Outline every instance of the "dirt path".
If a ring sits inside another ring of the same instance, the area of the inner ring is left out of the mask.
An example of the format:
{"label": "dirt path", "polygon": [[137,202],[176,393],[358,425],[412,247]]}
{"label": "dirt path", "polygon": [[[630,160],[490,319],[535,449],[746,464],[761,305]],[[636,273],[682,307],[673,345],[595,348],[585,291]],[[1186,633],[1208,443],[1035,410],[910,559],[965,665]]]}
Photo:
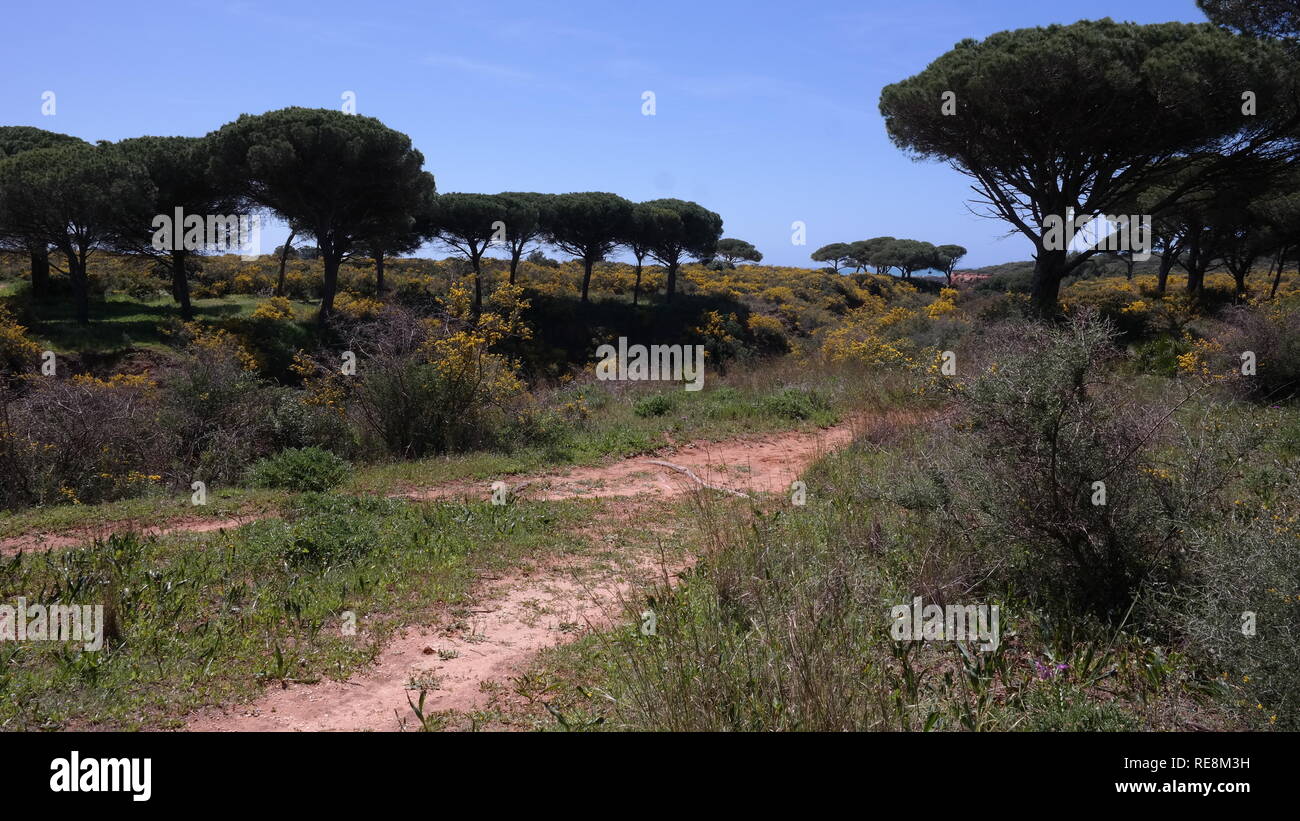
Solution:
{"label": "dirt path", "polygon": [[[412,628],[388,644],[370,669],[348,681],[299,684],[271,691],[248,706],[206,709],[193,716],[185,728],[192,731],[248,731],[399,730],[419,727],[406,698],[419,699],[415,681],[433,685],[427,692],[424,713],[452,710],[462,713],[484,708],[542,649],[572,640],[586,630],[606,626],[626,612],[623,603],[645,586],[670,584],[684,565],[665,567],[649,546],[615,560],[593,559],[576,566],[541,569],[529,575],[487,581],[475,596],[474,617],[454,626]],[[697,489],[697,485],[680,472],[645,462],[655,457],[692,470],[705,482],[743,491],[784,491],[817,457],[848,444],[860,427],[854,423],[817,431],[781,433],[715,443],[693,443],[661,454],[515,481],[525,498],[548,500],[581,497],[641,497],[652,506],[655,500]],[[486,483],[464,483],[408,492],[407,498],[487,497],[492,492]]]}
{"label": "dirt path", "polygon": [[[525,498],[546,501],[573,498],[601,498],[637,496],[666,497],[678,495],[696,485],[682,473],[650,462],[663,460],[690,470],[707,483],[743,492],[788,492],[791,483],[818,457],[849,444],[859,427],[851,422],[825,429],[776,433],[715,442],[695,442],[665,449],[653,455],[628,458],[609,465],[576,468],[561,472],[514,478],[506,483],[508,490]],[[492,495],[491,482],[463,482],[405,491],[400,497],[422,500],[463,497],[487,500]]]}
{"label": "dirt path", "polygon": [[21,535],[0,540],[0,556],[8,556],[23,551],[31,553],[71,547],[106,538],[114,533],[136,530],[145,536],[164,535],[174,533],[202,533],[235,528],[273,514],[248,514],[218,518],[190,518],[142,528],[135,522],[129,520],[102,523],[94,526],[81,527],[59,532],[40,532]]}
{"label": "dirt path", "polygon": [[503,578],[487,581],[469,617],[448,626],[411,628],[385,646],[375,665],[346,682],[327,681],[271,690],[251,704],[230,708],[207,708],[194,715],[184,728],[189,731],[392,731],[419,729],[419,721],[407,700],[419,702],[418,682],[426,686],[425,716],[446,710],[467,713],[487,707],[495,692],[511,688],[510,678],[526,668],[533,655],[543,648],[571,641],[587,629],[600,629],[616,621],[624,610],[623,603],[644,585],[672,583],[676,571],[647,564],[543,568],[525,576]]}
{"label": "dirt path", "polygon": [[[648,495],[664,497],[677,495],[695,486],[684,474],[648,462],[661,459],[690,469],[706,482],[749,492],[785,491],[804,468],[822,454],[840,448],[852,440],[856,426],[846,422],[830,428],[806,432],[794,431],[740,438],[716,443],[696,442],[666,448],[653,455],[624,459],[609,465],[577,468],[525,477],[511,477],[506,486],[526,499],[555,500],[578,497],[595,498]],[[39,552],[77,546],[123,531],[136,530],[146,536],[180,533],[201,533],[233,528],[276,514],[252,513],[220,518],[188,518],[143,528],[128,519],[56,532],[38,532],[0,539],[0,556],[10,556],[20,551]],[[453,482],[426,488],[413,488],[394,497],[427,500],[446,498],[491,498],[491,482]]]}
{"label": "dirt path", "polygon": [[[298,684],[270,691],[249,705],[207,708],[192,715],[185,729],[196,731],[241,731],[400,730],[419,726],[406,697],[418,698],[413,682],[426,683],[425,714],[441,711],[467,712],[483,708],[541,649],[574,639],[585,630],[606,626],[626,613],[623,603],[645,586],[670,584],[685,563],[667,568],[649,544],[615,557],[587,558],[575,565],[540,568],[526,575],[485,580],[475,594],[470,617],[444,625],[411,628],[387,644],[372,667],[348,681]],[[662,461],[689,470],[705,483],[745,493],[789,492],[790,484],[820,456],[848,445],[859,433],[871,438],[874,425],[894,430],[917,421],[916,415],[899,413],[868,417],[821,430],[780,432],[717,442],[694,442],[601,466],[585,467],[511,479],[510,491],[531,500],[637,497],[645,505],[700,488],[683,472],[649,462]],[[132,525],[116,522],[58,533],[29,534],[0,541],[0,554],[69,547]],[[418,500],[491,497],[491,482],[461,482],[408,490],[398,496]],[[233,518],[184,520],[143,529],[146,534],[207,532],[237,526],[274,514],[252,514]]]}

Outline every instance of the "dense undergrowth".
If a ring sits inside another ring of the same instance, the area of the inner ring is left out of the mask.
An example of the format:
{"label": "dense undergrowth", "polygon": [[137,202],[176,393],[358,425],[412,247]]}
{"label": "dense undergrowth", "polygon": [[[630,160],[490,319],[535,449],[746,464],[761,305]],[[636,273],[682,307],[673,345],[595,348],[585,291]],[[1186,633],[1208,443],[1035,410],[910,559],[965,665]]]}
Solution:
{"label": "dense undergrowth", "polygon": [[415,505],[397,501],[308,493],[295,499],[282,516],[221,533],[150,539],[123,533],[85,548],[15,556],[0,563],[0,600],[42,602],[97,602],[104,607],[104,648],[92,653],[65,642],[6,642],[0,646],[0,729],[132,728],[165,726],[199,706],[249,698],[267,684],[346,677],[372,660],[393,630],[418,620],[457,615],[478,572],[535,561],[549,554],[575,549],[576,539],[565,534],[577,516],[574,506]]}
{"label": "dense undergrowth", "polygon": [[[1176,276],[1162,293],[1150,275],[1080,277],[1062,289],[1063,321],[1035,323],[1015,281],[960,290],[875,276],[757,266],[682,269],[682,292],[670,307],[657,299],[658,271],[645,271],[646,300],[632,305],[630,266],[598,265],[589,306],[576,301],[574,265],[526,262],[516,288],[490,263],[485,312],[473,316],[459,265],[427,260],[392,260],[387,294],[374,294],[365,268],[345,266],[335,322],[313,326],[311,263],[292,262],[287,297],[271,297],[273,266],[212,257],[196,275],[197,320],[181,324],[152,274],[110,257],[99,268],[101,318],[84,330],[10,279],[1,315],[0,534],[121,519],[146,521],[258,509],[283,516],[218,535],[145,540],[123,535],[92,547],[5,560],[0,597],[107,601],[114,614],[108,652],[84,655],[62,646],[6,646],[0,664],[1,721],[12,727],[153,726],[203,704],[243,697],[268,681],[347,675],[372,656],[389,629],[463,596],[477,566],[532,556],[581,517],[580,505],[418,506],[366,497],[450,479],[483,479],[649,452],[670,443],[866,418],[859,440],[809,472],[806,505],[773,496],[751,503],[702,496],[678,513],[693,522],[699,562],[676,589],[654,593],[657,633],[643,636],[634,622],[551,654],[545,663],[568,684],[553,700],[566,725],[657,729],[1294,729],[1299,725],[1296,463],[1300,456],[1300,294],[1294,273],[1241,299],[1226,276],[1211,275],[1196,301],[1183,296]],[[703,345],[707,353],[706,388],[597,380],[595,348],[624,336],[632,342]],[[919,597],[931,604],[998,605],[1003,639],[990,653],[960,642],[899,642],[890,637],[890,608]],[[330,629],[345,611],[373,614],[358,639]],[[199,511],[187,503],[193,481],[206,483],[213,504]],[[55,352],[56,375],[42,374],[43,351]]]}
{"label": "dense undergrowth", "polygon": [[[883,416],[850,448],[823,460],[810,474],[805,506],[774,498],[761,506],[701,499],[692,510],[701,560],[675,590],[654,592],[655,634],[645,635],[638,616],[626,627],[554,652],[543,666],[566,684],[555,687],[568,726],[666,730],[1083,730],[1294,729],[1300,725],[1295,639],[1300,633],[1300,511],[1296,483],[1300,414],[1294,405],[1267,407],[1238,397],[1252,393],[1239,373],[1195,372],[1175,381],[1134,374],[1111,326],[1091,315],[1058,329],[1015,324],[982,331],[980,352],[957,378],[922,386],[949,396],[951,413],[942,424],[916,427]],[[926,604],[999,606],[1002,641],[986,653],[973,641],[895,641],[891,611],[919,596]]]}

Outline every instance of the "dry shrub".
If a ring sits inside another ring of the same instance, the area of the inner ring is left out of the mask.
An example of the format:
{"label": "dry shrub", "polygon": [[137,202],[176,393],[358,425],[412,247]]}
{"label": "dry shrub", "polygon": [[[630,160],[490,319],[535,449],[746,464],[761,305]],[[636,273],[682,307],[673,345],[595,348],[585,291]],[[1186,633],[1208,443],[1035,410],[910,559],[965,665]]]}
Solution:
{"label": "dry shrub", "polygon": [[374,320],[351,327],[346,348],[356,356],[356,376],[343,375],[338,358],[301,358],[298,367],[315,402],[348,415],[372,449],[408,458],[498,444],[527,417],[530,399],[515,362],[493,350],[501,341],[529,333],[520,318],[527,305],[518,286],[501,286],[488,299],[482,316],[471,316],[467,289],[453,287],[438,318],[424,318],[409,310],[392,306],[384,308]]}
{"label": "dry shrub", "polygon": [[[1230,375],[1234,386],[1244,395],[1261,402],[1282,402],[1300,395],[1300,295],[1285,299],[1236,307],[1227,311],[1213,338],[1216,355],[1212,357],[1212,368],[1216,373]],[[1243,375],[1243,354],[1247,352],[1253,353],[1255,368],[1254,375]]]}
{"label": "dry shrub", "polygon": [[156,411],[157,391],[148,377],[118,375],[107,381],[84,375],[66,379],[51,377],[27,377],[24,392],[7,396],[0,419],[0,468],[6,476],[0,495],[0,504],[7,508],[63,502],[94,503],[135,495],[163,480],[162,472],[170,442],[166,433],[150,423]]}
{"label": "dry shrub", "polygon": [[1031,324],[998,328],[982,341],[987,363],[974,376],[952,381],[962,412],[954,434],[934,455],[952,525],[970,530],[987,553],[987,564],[998,578],[1053,616],[1077,623],[1091,619],[1114,627],[1129,617],[1140,596],[1175,589],[1188,581],[1186,532],[1215,514],[1215,493],[1234,477],[1234,463],[1256,440],[1209,419],[1190,416],[1193,397],[1137,396],[1132,386],[1112,382],[1121,354],[1112,344],[1116,331],[1108,324],[1085,312],[1063,326]]}

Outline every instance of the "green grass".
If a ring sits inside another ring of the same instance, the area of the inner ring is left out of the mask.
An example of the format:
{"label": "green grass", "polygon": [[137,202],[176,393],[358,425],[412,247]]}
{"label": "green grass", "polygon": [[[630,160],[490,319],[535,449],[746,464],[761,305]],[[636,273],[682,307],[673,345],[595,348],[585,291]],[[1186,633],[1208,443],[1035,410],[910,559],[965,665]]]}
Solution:
{"label": "green grass", "polygon": [[[562,441],[543,448],[523,448],[509,453],[490,451],[357,465],[338,490],[347,494],[383,496],[409,489],[462,481],[489,481],[561,467],[594,465],[651,452],[672,442],[715,441],[748,434],[812,427],[837,421],[841,413],[823,407],[788,388],[759,392],[723,387],[683,395],[672,414],[649,418],[636,415],[634,395],[600,400],[590,417]],[[35,532],[50,532],[129,522],[143,528],[195,517],[217,518],[274,511],[292,503],[296,495],[288,491],[210,486],[207,506],[192,506],[189,493],[170,495],[158,493],[96,505],[56,505],[11,512],[0,511],[0,539]],[[812,419],[797,418],[805,406],[813,407]]]}
{"label": "green grass", "polygon": [[111,523],[132,523],[138,527],[147,527],[190,518],[222,518],[236,515],[275,511],[294,497],[281,491],[234,488],[218,488],[209,490],[206,505],[198,506],[192,504],[190,495],[165,495],[158,493],[95,505],[59,505],[29,508],[18,512],[0,511],[0,539],[36,532],[53,532],[101,526]]}
{"label": "green grass", "polygon": [[[67,300],[33,302],[32,311],[36,319],[29,330],[31,338],[44,348],[59,353],[119,354],[130,350],[171,351],[171,340],[163,330],[181,319],[179,308],[169,295],[141,299],[122,294],[110,294],[104,300],[91,302],[91,322],[84,326],[76,322],[71,302]],[[194,299],[192,303],[197,321],[213,321],[246,317],[267,300],[263,297],[247,295],[232,295],[227,297]],[[314,309],[306,303],[294,302],[295,314],[300,321],[309,321]]]}
{"label": "green grass", "polygon": [[[840,396],[834,398],[819,389],[760,386],[734,387],[724,384],[693,392],[641,388],[616,394],[597,387],[569,388],[544,398],[545,405],[554,408],[580,403],[585,409],[585,418],[564,424],[561,434],[541,447],[525,447],[509,452],[480,452],[374,464],[360,468],[343,489],[356,493],[390,493],[402,488],[468,480],[491,480],[558,467],[592,465],[648,453],[670,445],[696,441],[716,441],[740,436],[836,424],[853,408],[856,397]],[[641,415],[637,410],[647,397],[662,397],[672,410],[660,415]]]}
{"label": "green grass", "polygon": [[732,427],[729,423],[744,422],[744,430],[754,430],[754,423],[777,424],[806,421],[821,426],[828,426],[839,421],[839,415],[833,410],[831,397],[818,388],[777,387],[764,392],[743,391],[725,385],[708,391],[691,392],[679,391],[659,391],[647,393],[633,404],[633,414],[642,419],[662,418],[686,425],[694,424],[701,427],[726,430]]}
{"label": "green grass", "polygon": [[[58,641],[0,644],[0,730],[77,728],[128,729],[170,726],[199,706],[249,699],[271,682],[342,679],[372,660],[394,628],[435,619],[444,605],[455,619],[478,572],[537,561],[547,556],[584,549],[572,527],[581,519],[582,504],[518,505],[417,504],[329,495],[303,495],[283,519],[265,520],[223,533],[141,540],[133,536],[116,536],[92,547],[18,557],[0,564],[0,600],[25,596],[29,602],[103,604],[110,615],[105,649],[81,653]],[[356,614],[357,634],[343,635],[345,612]]]}
{"label": "green grass", "polygon": [[255,463],[249,468],[245,481],[255,487],[317,492],[332,490],[344,481],[351,473],[351,466],[344,460],[329,451],[316,447],[302,448],[289,448]]}
{"label": "green grass", "polygon": [[435,485],[443,483],[467,480],[488,480],[540,470],[550,465],[542,451],[528,450],[509,454],[484,452],[407,461],[379,463],[360,468],[340,489],[345,492],[363,494],[383,494],[406,488]]}
{"label": "green grass", "polygon": [[[556,435],[542,445],[525,442],[512,451],[479,451],[409,460],[356,463],[339,491],[359,495],[389,495],[412,488],[464,481],[488,481],[569,466],[588,466],[648,453],[666,446],[694,441],[716,441],[742,436],[829,425],[861,409],[891,407],[899,402],[894,386],[866,380],[850,371],[809,373],[798,365],[777,362],[757,373],[742,372],[709,381],[700,393],[656,386],[597,383],[544,392],[537,399],[554,416]],[[276,511],[296,498],[292,492],[209,485],[207,506],[192,506],[189,491],[166,494],[156,489],[144,496],[96,505],[61,504],[0,513],[0,538],[129,522],[143,528],[195,517],[219,517]],[[661,399],[667,410],[658,416],[637,413],[648,397]]]}
{"label": "green grass", "polygon": [[[1191,660],[1136,635],[1052,637],[1036,615],[1014,598],[1002,599],[1001,644],[996,652],[965,655],[956,643],[898,644],[889,637],[889,609],[916,594],[987,574],[982,567],[963,568],[966,534],[945,525],[925,475],[925,453],[941,446],[930,430],[922,428],[872,431],[852,447],[827,456],[807,471],[808,503],[801,508],[775,496],[758,506],[715,496],[693,506],[666,506],[660,519],[689,525],[681,543],[702,559],[669,594],[658,596],[656,635],[643,636],[632,613],[622,625],[544,652],[524,679],[545,692],[550,709],[513,718],[516,725],[575,730],[697,731],[987,730],[1116,731],[1184,728],[1188,719],[1223,728],[1236,727]],[[1034,661],[1064,666],[1063,671],[1041,676]]]}

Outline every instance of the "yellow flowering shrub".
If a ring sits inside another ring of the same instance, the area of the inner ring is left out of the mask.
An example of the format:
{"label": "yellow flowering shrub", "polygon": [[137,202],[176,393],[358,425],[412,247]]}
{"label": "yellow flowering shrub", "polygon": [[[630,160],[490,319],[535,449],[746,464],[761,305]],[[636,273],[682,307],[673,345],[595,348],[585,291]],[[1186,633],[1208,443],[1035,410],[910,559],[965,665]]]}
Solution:
{"label": "yellow flowering shrub", "polygon": [[732,313],[725,319],[719,311],[711,310],[704,315],[704,323],[693,329],[694,333],[705,339],[707,343],[727,343],[735,341],[735,337],[729,331],[727,327],[727,321],[733,324],[739,321],[736,314]]}
{"label": "yellow flowering shrub", "polygon": [[119,373],[111,375],[108,379],[96,377],[90,374],[76,374],[70,380],[72,384],[92,388],[123,388],[151,392],[157,389],[157,384],[147,373],[134,374]]}
{"label": "yellow flowering shrub", "polygon": [[939,298],[926,307],[926,314],[929,318],[933,319],[954,313],[958,310],[955,303],[958,293],[955,289],[947,288],[942,289]]}
{"label": "yellow flowering shrub", "polygon": [[351,320],[371,320],[378,316],[384,306],[382,301],[372,298],[345,292],[338,295],[334,304],[335,311],[340,315]]}
{"label": "yellow flowering shrub", "polygon": [[1222,346],[1215,341],[1202,339],[1191,340],[1189,336],[1185,338],[1191,345],[1191,349],[1177,357],[1179,374],[1208,378],[1213,376],[1210,362],[1216,354],[1222,351]]}
{"label": "yellow flowering shrub", "polygon": [[301,380],[303,389],[302,402],[307,405],[322,408],[336,414],[341,418],[345,417],[348,392],[342,375],[336,370],[326,369],[304,351],[300,350],[295,353],[289,370]]}
{"label": "yellow flowering shrub", "polygon": [[313,295],[316,287],[317,277],[306,271],[300,270],[286,270],[285,283],[286,293],[298,298],[307,298]]}
{"label": "yellow flowering shrub", "polygon": [[379,320],[356,327],[352,346],[365,357],[357,359],[355,374],[343,374],[337,365],[325,365],[300,352],[291,369],[303,379],[309,402],[351,415],[368,438],[392,454],[419,455],[485,444],[511,426],[532,400],[515,361],[497,349],[503,342],[530,338],[531,332],[522,320],[529,303],[523,297],[523,286],[500,285],[487,293],[480,316],[472,314],[472,284],[463,280],[454,283],[442,301],[440,315],[426,319],[399,307],[386,308]]}
{"label": "yellow flowering shrub", "polygon": [[2,305],[0,305],[0,366],[15,371],[31,366],[40,355],[40,347],[27,336],[27,329],[18,323],[11,313]]}
{"label": "yellow flowering shrub", "polygon": [[774,286],[765,289],[759,293],[760,297],[770,302],[778,304],[793,302],[797,299],[793,290],[788,286]]}
{"label": "yellow flowering shrub", "polygon": [[767,334],[784,335],[784,327],[780,320],[771,316],[760,314],[751,314],[747,321],[747,325],[750,332],[756,335],[765,333]]}
{"label": "yellow flowering shrub", "polygon": [[[433,367],[444,384],[461,394],[461,400],[467,405],[499,405],[525,392],[525,385],[514,363],[502,355],[491,352],[491,348],[509,337],[528,339],[532,333],[521,318],[529,303],[522,296],[523,286],[502,285],[485,299],[484,310],[475,322],[470,314],[471,290],[463,285],[455,285],[444,302],[447,313],[462,326],[455,330],[448,328],[443,333],[433,335],[421,348],[421,353]],[[428,320],[436,331],[438,320]]]}
{"label": "yellow flowering shrub", "polygon": [[891,327],[915,317],[917,313],[901,306],[889,308],[881,296],[869,296],[864,305],[849,312],[842,324],[826,333],[822,345],[822,353],[832,362],[852,361],[867,365],[897,365],[912,366],[917,364],[917,349],[910,339],[891,336],[888,331]]}
{"label": "yellow flowering shrub", "polygon": [[258,306],[250,316],[254,319],[259,319],[279,321],[285,321],[294,319],[295,315],[292,304],[287,297],[273,297]]}
{"label": "yellow flowering shrub", "polygon": [[200,356],[209,355],[219,357],[229,356],[234,358],[243,370],[252,372],[258,369],[258,360],[235,335],[224,329],[214,328],[195,322],[184,324],[185,333],[189,338],[190,349]]}

